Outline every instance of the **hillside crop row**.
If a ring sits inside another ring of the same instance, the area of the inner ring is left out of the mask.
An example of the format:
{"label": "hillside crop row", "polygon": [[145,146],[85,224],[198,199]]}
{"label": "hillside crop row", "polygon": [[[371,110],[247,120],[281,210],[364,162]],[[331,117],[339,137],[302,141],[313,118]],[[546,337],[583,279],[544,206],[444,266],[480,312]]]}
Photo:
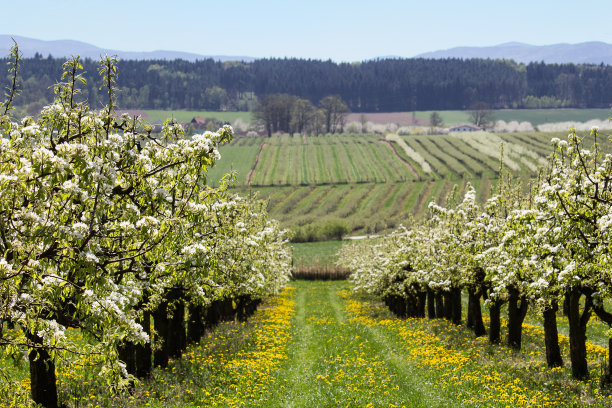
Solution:
{"label": "hillside crop row", "polygon": [[[410,215],[419,218],[431,199],[444,205],[454,184],[462,192],[468,180],[475,187],[478,201],[483,203],[497,184],[501,155],[503,149],[504,166],[523,179],[533,178],[546,163],[552,137],[563,135],[544,133],[497,134],[482,132],[442,135],[414,136],[388,135],[384,138],[374,135],[330,135],[314,137],[278,135],[268,138],[239,138],[229,146],[223,146],[220,151],[223,159],[209,174],[208,183],[212,184],[227,172],[236,171],[236,189],[245,192],[256,192],[260,197],[268,200],[268,210],[287,227],[296,228],[311,225],[320,225],[340,220],[350,232],[374,232],[394,227]],[[602,151],[610,151],[610,143],[600,139]]]}

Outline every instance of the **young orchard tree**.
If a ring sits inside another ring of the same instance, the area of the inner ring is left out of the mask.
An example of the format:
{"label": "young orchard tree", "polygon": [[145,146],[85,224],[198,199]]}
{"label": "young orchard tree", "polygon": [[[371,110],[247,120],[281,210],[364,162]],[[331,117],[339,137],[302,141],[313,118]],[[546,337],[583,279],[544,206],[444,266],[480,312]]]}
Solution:
{"label": "young orchard tree", "polygon": [[484,227],[487,220],[476,202],[476,192],[471,184],[468,184],[463,201],[456,207],[453,228],[457,243],[456,247],[457,255],[457,262],[463,277],[463,286],[467,289],[468,295],[467,327],[473,330],[476,336],[482,336],[487,333],[483,323],[480,299],[484,295],[486,288],[484,279],[485,275],[483,267],[476,257],[485,249],[484,232]]}
{"label": "young orchard tree", "polygon": [[[509,327],[508,346],[520,348],[520,340],[522,332],[522,322],[526,313],[528,304],[526,299],[521,299],[521,294],[516,292],[514,286],[507,290],[505,275],[510,274],[517,274],[516,270],[510,270],[506,269],[508,265],[504,265],[498,255],[500,245],[503,241],[509,214],[514,208],[518,208],[523,201],[521,186],[514,182],[512,175],[508,172],[501,160],[500,167],[499,190],[497,195],[490,197],[485,204],[484,211],[481,215],[481,224],[485,233],[481,236],[482,252],[475,257],[485,271],[484,281],[486,290],[484,294],[485,298],[485,303],[488,307],[490,320],[489,329],[489,342],[493,344],[501,342],[501,307],[508,301],[511,293],[512,300],[508,310],[512,317],[508,323]],[[503,146],[501,156],[503,158]]]}
{"label": "young orchard tree", "polygon": [[433,214],[433,224],[431,240],[424,244],[433,248],[429,251],[431,268],[429,276],[429,286],[433,289],[442,293],[444,298],[444,317],[456,324],[461,324],[461,291],[463,284],[461,266],[459,262],[461,243],[456,229],[463,213],[441,207],[432,202],[429,207]]}
{"label": "young orchard tree", "polygon": [[556,316],[559,298],[564,293],[558,282],[558,275],[567,263],[566,253],[563,247],[566,238],[560,234],[560,229],[554,225],[555,218],[549,215],[547,201],[540,197],[536,196],[532,205],[525,209],[512,211],[508,221],[507,231],[500,249],[505,252],[505,257],[509,258],[509,263],[522,270],[524,278],[520,283],[528,300],[543,314],[547,365],[552,368],[563,365],[558,339],[558,334]]}
{"label": "young orchard tree", "polygon": [[[591,136],[596,140],[592,150],[584,149],[582,139],[572,130],[567,141],[553,140],[555,152],[551,160],[551,168],[543,181],[540,193],[542,203],[546,206],[557,232],[563,239],[562,245],[564,261],[557,269],[558,273],[556,279],[568,298],[568,316],[570,331],[570,351],[573,377],[585,380],[589,375],[586,356],[586,327],[593,311],[608,324],[612,324],[611,315],[604,309],[604,300],[610,297],[610,216],[612,209],[612,155],[602,155],[597,144],[598,128],[592,128]],[[583,306],[580,299],[584,297]]]}

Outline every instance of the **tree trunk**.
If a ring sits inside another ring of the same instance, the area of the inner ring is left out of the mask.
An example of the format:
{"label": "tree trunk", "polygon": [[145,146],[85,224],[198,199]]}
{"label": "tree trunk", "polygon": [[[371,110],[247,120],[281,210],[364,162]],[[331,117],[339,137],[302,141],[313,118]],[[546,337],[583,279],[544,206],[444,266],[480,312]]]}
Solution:
{"label": "tree trunk", "polygon": [[149,336],[149,342],[147,343],[136,345],[136,377],[141,378],[145,378],[150,376],[152,371],[152,354],[151,343],[152,341],[150,327],[150,312],[143,312],[143,316],[139,321],[145,331]]}
{"label": "tree trunk", "polygon": [[501,323],[500,314],[502,303],[497,301],[492,301],[489,308],[490,323],[489,330],[489,342],[492,344],[498,344],[500,341]]}
{"label": "tree trunk", "polygon": [[570,297],[569,293],[567,293],[564,295],[563,308],[563,315],[567,317],[569,314],[569,301]]}
{"label": "tree trunk", "polygon": [[435,300],[436,318],[444,318],[444,298],[442,293],[438,292],[435,296]]}
{"label": "tree trunk", "polygon": [[250,301],[250,296],[246,295],[242,295],[238,297],[237,304],[237,309],[236,316],[238,321],[240,322],[244,322],[248,319],[248,315],[247,308]]}
{"label": "tree trunk", "polygon": [[407,313],[407,304],[406,299],[396,295],[392,295],[385,298],[385,301],[390,311],[398,317],[401,318],[405,318]]}
{"label": "tree trunk", "polygon": [[153,314],[156,335],[155,337],[156,349],[154,353],[154,365],[164,368],[168,366],[169,354],[168,346],[169,328],[169,321],[167,311],[168,306],[167,301],[163,301],[158,307]]}
{"label": "tree trunk", "polygon": [[478,337],[485,335],[487,333],[483,322],[481,306],[480,301],[480,291],[476,290],[468,290],[468,324],[471,324],[470,328],[474,331],[475,336]]}
{"label": "tree trunk", "polygon": [[427,288],[427,315],[428,319],[433,319],[436,317],[435,298],[433,290],[429,288]]}
{"label": "tree trunk", "polygon": [[407,316],[408,308],[407,299],[404,298],[399,296],[395,296],[394,299],[394,303],[397,311],[396,314],[401,318],[406,318]]}
{"label": "tree trunk", "polygon": [[248,310],[248,315],[249,317],[253,315],[256,311],[261,301],[261,299],[257,299],[259,298],[255,299],[252,299],[249,305]]}
{"label": "tree trunk", "polygon": [[546,354],[547,363],[549,368],[559,367],[563,367],[563,361],[558,340],[558,334],[556,316],[558,305],[556,301],[554,301],[546,307],[543,313]]}
{"label": "tree trunk", "polygon": [[474,326],[473,308],[473,304],[475,295],[473,290],[469,288],[468,289],[468,306],[466,320],[466,327],[469,329],[473,330]]}
{"label": "tree trunk", "polygon": [[414,318],[417,317],[418,313],[418,299],[415,295],[411,294],[407,294],[402,298],[406,306],[406,317]]}
{"label": "tree trunk", "polygon": [[448,320],[452,320],[453,312],[452,291],[447,291],[449,292],[444,292],[444,318]]}
{"label": "tree trunk", "polygon": [[221,321],[233,321],[235,317],[236,311],[233,306],[233,299],[231,298],[226,298],[221,301]]}
{"label": "tree trunk", "polygon": [[452,288],[450,296],[451,302],[451,320],[453,324],[459,325],[461,324],[462,316],[461,289],[462,288]]}
{"label": "tree trunk", "polygon": [[41,348],[31,348],[28,355],[30,370],[30,379],[31,393],[33,401],[45,408],[58,408],[58,399],[55,370],[55,366],[54,362],[46,348],[42,347],[43,339],[36,334],[26,333],[27,339],[35,345],[40,345]]}
{"label": "tree trunk", "polygon": [[608,366],[604,368],[604,371],[600,379],[600,387],[605,388],[609,388],[612,383],[612,338],[609,338],[608,345]]}
{"label": "tree trunk", "polygon": [[220,300],[216,300],[212,302],[206,311],[205,322],[205,328],[209,330],[216,326],[220,320],[220,314],[219,310],[220,306]]}
{"label": "tree trunk", "polygon": [[418,298],[417,307],[417,313],[416,317],[420,318],[424,318],[425,316],[425,312],[427,300],[427,292],[423,291],[418,291],[417,300]]}
{"label": "tree trunk", "polygon": [[[604,373],[600,379],[600,387],[609,387],[612,382],[612,338],[609,338],[608,353],[608,365],[605,369]],[[592,304],[593,310],[601,320],[607,324],[612,327],[612,313],[605,311],[604,305],[602,301],[595,303],[594,301]]]}
{"label": "tree trunk", "polygon": [[136,373],[136,344],[129,342],[123,342],[117,346],[118,355],[120,360],[126,364],[126,370],[128,374],[135,375]]}
{"label": "tree trunk", "polygon": [[521,350],[522,330],[522,325],[528,309],[528,302],[526,296],[520,296],[520,291],[516,288],[509,288],[508,313],[508,327],[507,346],[516,350]]}
{"label": "tree trunk", "polygon": [[586,297],[585,307],[582,313],[580,311],[580,301],[581,293],[579,288],[573,288],[569,291],[568,314],[569,328],[570,354],[572,366],[572,374],[574,378],[581,380],[585,380],[589,378],[586,347],[586,326],[590,317],[591,310],[590,297]]}
{"label": "tree trunk", "polygon": [[608,351],[608,367],[606,368],[606,372],[604,375],[604,379],[601,381],[607,385],[608,385],[612,383],[612,338],[609,338]]}
{"label": "tree trunk", "polygon": [[199,341],[204,334],[204,310],[203,306],[190,304],[188,310],[189,315],[188,319],[187,328],[187,338],[190,343],[195,343]]}
{"label": "tree trunk", "polygon": [[186,347],[186,338],[185,315],[185,305],[183,300],[178,298],[178,296],[173,296],[174,304],[172,313],[172,317],[169,321],[168,335],[168,353],[169,357],[176,358],[180,357],[182,352]]}

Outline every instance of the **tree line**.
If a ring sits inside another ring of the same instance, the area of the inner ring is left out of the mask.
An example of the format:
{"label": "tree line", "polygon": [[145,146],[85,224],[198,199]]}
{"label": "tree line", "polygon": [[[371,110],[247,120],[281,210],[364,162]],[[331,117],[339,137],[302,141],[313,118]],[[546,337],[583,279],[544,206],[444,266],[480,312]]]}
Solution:
{"label": "tree line", "polygon": [[263,124],[269,137],[276,132],[308,134],[315,134],[343,132],[346,119],[349,109],[338,95],[329,95],[320,100],[317,108],[309,100],[286,94],[270,94],[263,96],[254,108],[255,118]]}
{"label": "tree line", "polygon": [[[216,110],[250,110],[255,100],[270,94],[289,94],[316,104],[328,95],[338,95],[352,112],[384,112],[426,110],[463,110],[478,102],[484,103],[493,108],[546,108],[565,107],[588,108],[608,108],[612,103],[612,67],[603,65],[549,64],[542,63],[518,64],[509,60],[455,59],[381,59],[349,64],[329,61],[297,59],[262,59],[251,62],[220,62],[209,59],[195,62],[181,60],[119,61],[118,66],[121,73],[117,79],[117,103],[120,108]],[[63,59],[38,57],[24,60],[22,71],[22,96],[14,101],[32,114],[51,101],[54,79],[60,75]],[[88,84],[82,91],[92,108],[104,106],[104,100],[95,84],[97,66],[95,61],[88,59],[81,61]],[[9,78],[1,77],[0,85],[7,86]],[[0,61],[7,64],[8,58]]]}

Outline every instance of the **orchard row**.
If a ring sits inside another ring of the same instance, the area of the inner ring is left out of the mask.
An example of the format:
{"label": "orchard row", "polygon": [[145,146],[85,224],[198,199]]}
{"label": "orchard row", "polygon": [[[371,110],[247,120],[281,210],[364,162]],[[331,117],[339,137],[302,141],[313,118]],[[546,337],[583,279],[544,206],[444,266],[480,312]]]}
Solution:
{"label": "orchard row", "polygon": [[[602,153],[597,143],[598,129],[592,128],[590,136],[596,141],[590,150],[583,147],[583,139],[572,130],[567,140],[552,139],[553,149],[547,165],[540,172],[538,178],[527,185],[518,183],[502,167],[498,192],[481,205],[477,204],[475,189],[468,187],[463,199],[449,199],[444,207],[431,203],[428,220],[395,230],[390,236],[365,245],[343,247],[340,264],[351,269],[356,289],[382,297],[397,315],[428,318],[444,317],[457,324],[461,323],[462,292],[468,296],[467,326],[479,337],[487,334],[482,315],[482,298],[490,316],[488,335],[491,343],[500,343],[501,311],[506,304],[508,309],[507,345],[516,349],[521,349],[522,324],[528,310],[532,308],[543,314],[547,362],[550,367],[564,365],[559,348],[557,325],[557,311],[562,306],[569,325],[571,367],[574,378],[585,379],[589,376],[587,361],[586,336],[587,323],[594,313],[607,324],[612,325],[612,314],[606,308],[612,295],[612,155]],[[603,378],[610,381],[610,371]]]}
{"label": "orchard row", "polygon": [[[228,192],[229,177],[216,189],[206,185],[207,170],[220,158],[218,147],[233,138],[231,126],[186,138],[180,125],[168,120],[160,134],[153,134],[151,128],[134,117],[115,115],[116,60],[108,57],[100,62],[99,71],[108,105],[100,111],[93,111],[78,93],[85,82],[78,57],[65,62],[61,81],[55,87],[56,99],[35,118],[28,117],[17,123],[11,120],[11,106],[18,89],[19,52],[14,46],[10,71],[14,81],[0,110],[0,340],[2,352],[18,359],[29,356],[32,401],[51,408],[63,403],[56,386],[55,362],[75,356],[89,356],[91,364],[99,371],[99,379],[118,392],[130,387],[136,378],[149,375],[152,363],[166,366],[169,356],[179,356],[188,339],[197,340],[205,328],[223,319],[248,316],[260,298],[279,291],[289,279],[291,257],[284,232],[267,216],[264,203],[239,197]],[[67,328],[79,329],[86,341],[67,334]],[[5,401],[12,399],[10,387],[3,387]]]}

